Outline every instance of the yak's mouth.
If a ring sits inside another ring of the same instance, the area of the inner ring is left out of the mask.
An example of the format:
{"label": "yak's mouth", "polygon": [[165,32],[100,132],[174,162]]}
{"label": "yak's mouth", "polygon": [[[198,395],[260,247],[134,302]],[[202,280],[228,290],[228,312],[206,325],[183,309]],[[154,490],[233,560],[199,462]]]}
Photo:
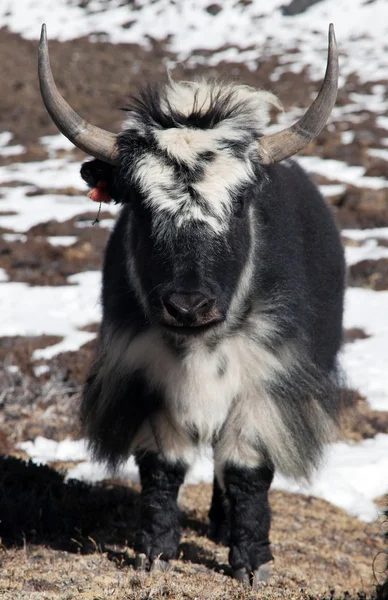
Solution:
{"label": "yak's mouth", "polygon": [[206,323],[178,324],[171,324],[161,320],[160,324],[162,325],[163,329],[176,335],[187,336],[198,336],[206,332],[215,328],[222,323],[224,319],[219,318]]}

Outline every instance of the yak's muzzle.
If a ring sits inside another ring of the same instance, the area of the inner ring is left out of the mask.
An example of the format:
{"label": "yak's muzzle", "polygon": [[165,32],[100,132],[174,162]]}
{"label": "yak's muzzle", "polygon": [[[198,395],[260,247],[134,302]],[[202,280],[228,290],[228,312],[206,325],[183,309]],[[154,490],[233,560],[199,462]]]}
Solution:
{"label": "yak's muzzle", "polygon": [[216,305],[216,298],[199,292],[174,292],[162,298],[162,316],[161,320],[164,325],[175,327],[199,327],[216,323],[222,320],[222,316]]}

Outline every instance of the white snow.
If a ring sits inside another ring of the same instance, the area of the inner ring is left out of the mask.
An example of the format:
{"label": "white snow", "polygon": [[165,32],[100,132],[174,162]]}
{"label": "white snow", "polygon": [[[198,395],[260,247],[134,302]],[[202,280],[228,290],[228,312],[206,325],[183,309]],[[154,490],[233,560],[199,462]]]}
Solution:
{"label": "white snow", "polygon": [[5,131],[0,133],[0,148],[3,148],[9,144],[13,137],[13,134],[10,132]]}
{"label": "white snow", "polygon": [[[55,158],[40,162],[18,163],[0,167],[0,192],[5,196],[1,201],[1,212],[11,211],[17,213],[13,215],[0,215],[0,226],[19,232],[24,232],[43,221],[55,220],[62,222],[79,214],[89,211],[97,213],[98,207],[88,199],[85,185],[85,192],[80,191],[80,196],[70,196],[63,194],[44,193],[30,196],[26,194],[41,189],[61,189],[69,187],[79,188],[83,185],[79,172],[80,166],[78,162],[72,162],[64,158]],[[115,215],[119,209],[117,205],[104,205],[104,209]],[[7,187],[6,182],[19,181],[27,184],[16,187]]]}
{"label": "white snow", "polygon": [[[371,156],[376,157],[388,162],[388,149],[371,148],[369,149],[368,150],[368,154]],[[387,175],[388,173],[388,163],[387,165]]]}
{"label": "white snow", "polygon": [[319,188],[323,196],[327,198],[343,194],[346,190],[346,186],[342,184],[332,184],[330,185],[320,185]]}
{"label": "white snow", "polygon": [[380,189],[388,187],[388,181],[380,177],[371,177],[365,176],[366,168],[362,166],[352,166],[342,161],[330,159],[324,159],[314,156],[297,156],[296,159],[308,172],[318,174],[326,177],[330,179],[350,184],[358,187],[376,189]]}
{"label": "white snow", "polygon": [[19,144],[15,145],[9,145],[13,137],[13,133],[5,131],[0,133],[0,156],[12,156],[24,153],[26,151],[25,147]]}
{"label": "white snow", "polygon": [[344,346],[342,353],[342,361],[348,380],[348,384],[366,397],[371,408],[375,410],[388,410],[388,317],[388,291],[376,292],[368,289],[354,288],[349,288],[346,295],[345,314],[344,324],[346,328],[361,328],[372,337],[357,340]]}
{"label": "white snow", "polygon": [[29,454],[29,456],[39,463],[43,464],[50,461],[72,461],[85,460],[88,456],[85,440],[76,440],[66,439],[60,442],[48,439],[38,435],[33,442],[31,441],[22,442],[19,447]]}
{"label": "white snow", "polygon": [[56,246],[69,246],[73,244],[79,239],[75,236],[48,236],[47,238],[50,244]]}
{"label": "white snow", "polygon": [[19,144],[17,145],[12,145],[4,148],[0,148],[0,156],[12,156],[20,154],[22,154],[26,151],[25,147]]}
{"label": "white snow", "polygon": [[377,116],[376,121],[377,126],[382,128],[388,130],[388,116],[380,115],[381,116]]}
{"label": "white snow", "polygon": [[74,147],[72,143],[65,137],[62,134],[52,135],[43,136],[39,139],[42,144],[48,151],[54,154],[49,158],[55,158],[56,152],[62,150],[72,150]]}
{"label": "white snow", "polygon": [[380,514],[372,499],[382,496],[387,492],[386,474],[388,473],[388,434],[378,434],[375,438],[365,440],[356,444],[340,442],[333,444],[328,450],[325,462],[310,485],[300,485],[290,481],[278,475],[275,477],[274,486],[279,489],[306,494],[322,498],[341,508],[364,521],[374,521]]}
{"label": "white snow", "polygon": [[8,281],[8,275],[5,269],[1,268],[0,269],[0,283],[3,283]]}
{"label": "white snow", "polygon": [[368,239],[360,246],[345,246],[346,261],[349,266],[357,263],[361,261],[366,259],[375,260],[383,258],[388,258],[388,247],[378,245],[378,241],[375,239]]}
{"label": "white snow", "polygon": [[354,141],[355,135],[356,134],[352,131],[351,131],[348,130],[341,133],[341,140],[342,144],[346,144],[346,145],[350,144]]}
{"label": "white snow", "polygon": [[93,333],[78,330],[86,325],[98,321],[100,317],[99,292],[101,276],[99,272],[85,272],[70,276],[68,280],[72,285],[58,287],[42,286],[30,287],[26,284],[17,282],[9,282],[4,290],[5,294],[0,295],[0,336],[13,336],[17,335],[34,336],[45,334],[63,336],[63,340],[57,344],[34,351],[33,358],[50,358],[60,352],[77,350],[79,347],[95,337]]}
{"label": "white snow", "polygon": [[37,365],[33,367],[33,371],[36,377],[38,377],[43,374],[49,372],[50,369],[48,365]]}
{"label": "white snow", "polygon": [[379,228],[359,229],[343,229],[342,233],[344,237],[349,238],[356,241],[360,241],[375,237],[378,238],[388,238],[388,227],[383,227]]}
{"label": "white snow", "polygon": [[1,237],[6,241],[11,242],[18,241],[23,242],[23,243],[27,241],[27,236],[23,234],[13,233],[3,233]]}

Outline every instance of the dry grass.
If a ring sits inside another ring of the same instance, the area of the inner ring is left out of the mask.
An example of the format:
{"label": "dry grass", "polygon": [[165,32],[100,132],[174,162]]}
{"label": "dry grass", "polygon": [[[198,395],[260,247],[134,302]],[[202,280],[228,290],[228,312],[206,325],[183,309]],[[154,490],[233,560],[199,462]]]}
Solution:
{"label": "dry grass", "polygon": [[65,484],[61,476],[47,467],[27,466],[14,459],[0,463],[2,495],[0,499],[3,510],[3,547],[0,557],[1,568],[0,597],[5,600],[38,599],[66,600],[73,598],[103,600],[111,598],[115,600],[163,598],[179,599],[308,598],[358,598],[361,591],[369,598],[374,594],[373,560],[384,549],[380,523],[364,524],[323,500],[275,491],[270,496],[273,513],[272,543],[275,556],[275,570],[270,583],[257,593],[241,588],[231,579],[226,548],[207,539],[207,512],[210,501],[211,485],[203,484],[185,486],[180,498],[183,528],[179,560],[174,561],[168,573],[141,573],[134,571],[133,537],[137,522],[138,485],[123,486],[113,481],[97,486],[86,486],[79,483]]}

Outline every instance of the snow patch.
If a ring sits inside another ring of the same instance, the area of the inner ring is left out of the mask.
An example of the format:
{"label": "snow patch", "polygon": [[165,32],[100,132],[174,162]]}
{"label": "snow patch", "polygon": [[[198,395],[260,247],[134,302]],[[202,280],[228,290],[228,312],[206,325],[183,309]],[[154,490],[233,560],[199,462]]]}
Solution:
{"label": "snow patch", "polygon": [[56,246],[69,246],[73,244],[79,239],[75,236],[48,236],[47,239],[51,245]]}
{"label": "snow patch", "polygon": [[82,327],[100,320],[100,308],[99,301],[101,276],[99,272],[90,271],[70,276],[68,280],[72,285],[59,287],[41,286],[30,287],[26,284],[17,282],[8,282],[6,288],[6,293],[0,295],[0,336],[12,336],[19,335],[23,336],[52,335],[62,336],[63,340],[59,343],[42,349],[34,350],[33,359],[49,359],[59,352],[76,350],[82,345],[95,337],[94,333],[78,330]]}

